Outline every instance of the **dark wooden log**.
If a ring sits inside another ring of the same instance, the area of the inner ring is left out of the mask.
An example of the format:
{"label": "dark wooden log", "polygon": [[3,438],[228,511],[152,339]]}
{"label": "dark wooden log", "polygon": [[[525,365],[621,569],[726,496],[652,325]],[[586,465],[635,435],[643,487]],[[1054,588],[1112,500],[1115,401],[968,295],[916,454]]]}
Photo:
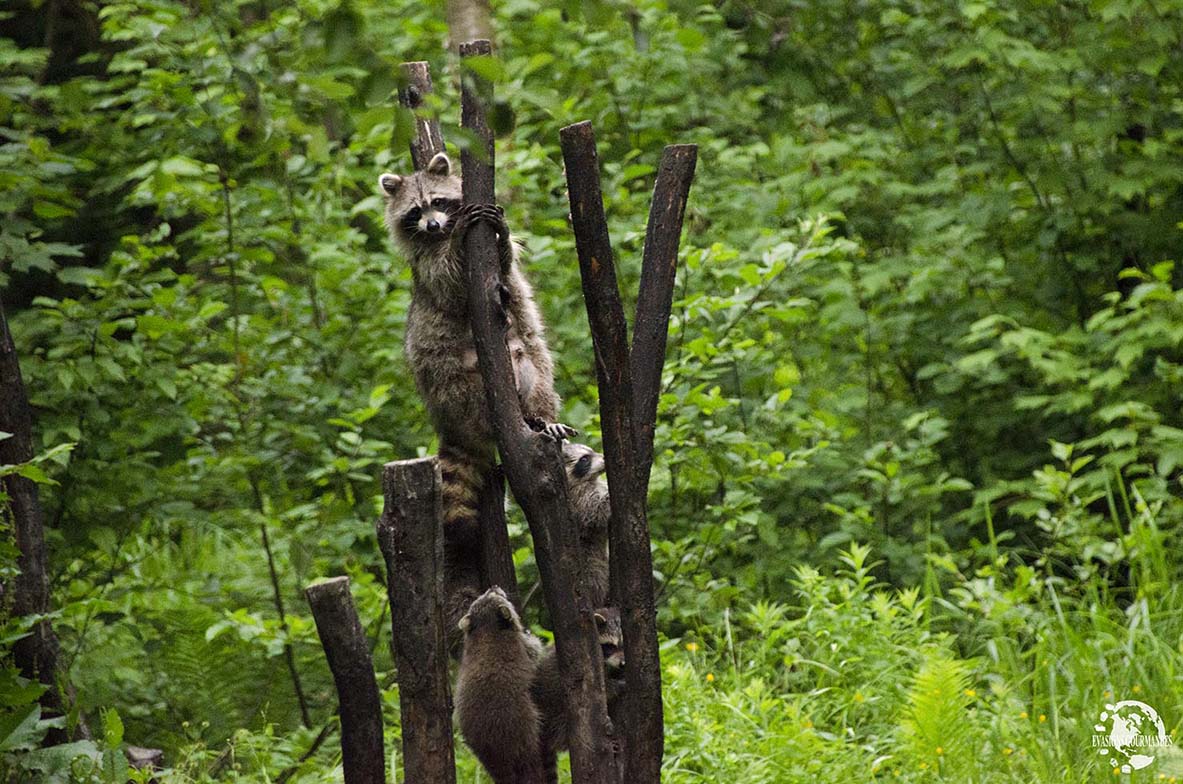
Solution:
{"label": "dark wooden log", "polygon": [[480,575],[482,591],[494,585],[501,586],[520,613],[523,608],[513,560],[513,551],[509,541],[505,512],[504,475],[501,466],[495,466],[486,473],[478,504],[478,516],[481,536]]}
{"label": "dark wooden log", "polygon": [[646,495],[653,458],[654,429],[660,392],[678,258],[678,250],[685,209],[697,159],[697,145],[684,144],[666,146],[658,171],[648,220],[634,326],[634,333],[630,356],[634,399],[634,424],[637,447],[638,476],[642,495]]}
{"label": "dark wooden log", "polygon": [[435,457],[387,463],[383,473],[384,509],[377,527],[378,543],[386,561],[395,657],[398,672],[405,780],[409,784],[456,784],[451,716],[452,710],[448,678],[448,657],[444,637],[443,540],[440,524],[440,471]]}
{"label": "dark wooden log", "polygon": [[399,89],[399,99],[401,104],[414,112],[416,133],[410,143],[410,147],[414,168],[418,170],[423,169],[435,154],[444,151],[445,147],[438,118],[427,103],[427,96],[433,92],[433,87],[428,63],[423,61],[401,63],[401,70],[405,85]]}
{"label": "dark wooden log", "polygon": [[371,659],[368,640],[361,625],[350,591],[349,577],[337,577],[308,587],[305,591],[338,693],[344,780],[346,784],[385,784],[385,758],[380,697]]}
{"label": "dark wooden log", "polygon": [[[530,429],[524,422],[505,336],[505,321],[499,293],[500,268],[493,227],[478,222],[464,238],[471,324],[490,414],[506,476],[530,527],[544,593],[554,625],[560,674],[567,695],[573,779],[576,784],[606,784],[614,781],[616,748],[606,710],[602,666],[590,597],[577,595],[576,576],[581,573],[577,534],[570,518],[565,475],[558,446]],[[493,139],[485,118],[485,108],[491,99],[491,85],[467,73],[462,89],[462,125],[482,142],[483,151],[462,151],[463,193],[465,204],[490,204],[494,202]],[[486,40],[461,45],[461,57],[490,54],[491,48]]]}
{"label": "dark wooden log", "polygon": [[560,130],[560,142],[566,170],[571,214],[584,295],[595,352],[604,448],[611,503],[610,546],[611,592],[613,603],[621,609],[626,661],[626,689],[616,713],[625,720],[619,732],[626,739],[625,756],[626,781],[639,784],[659,783],[664,739],[660,672],[649,534],[644,495],[641,491],[636,433],[633,418],[634,406],[626,321],[617,286],[610,240],[604,213],[594,132],[589,122],[581,122]]}
{"label": "dark wooden log", "polygon": [[[15,616],[46,615],[50,609],[43,513],[36,482],[13,473],[2,478],[2,487],[8,497],[7,508],[17,548],[19,573],[12,581],[12,611]],[[0,441],[0,465],[14,465],[28,462],[34,457],[31,410],[21,374],[15,345],[0,301],[0,431],[12,435]],[[59,643],[50,622],[43,620],[35,624],[28,635],[13,644],[13,658],[23,677],[39,682],[46,687],[40,702],[45,719],[66,714],[65,704],[59,682]],[[52,728],[46,736],[47,744],[59,744],[70,739],[63,728]],[[0,514],[5,514],[5,506],[0,504]]]}

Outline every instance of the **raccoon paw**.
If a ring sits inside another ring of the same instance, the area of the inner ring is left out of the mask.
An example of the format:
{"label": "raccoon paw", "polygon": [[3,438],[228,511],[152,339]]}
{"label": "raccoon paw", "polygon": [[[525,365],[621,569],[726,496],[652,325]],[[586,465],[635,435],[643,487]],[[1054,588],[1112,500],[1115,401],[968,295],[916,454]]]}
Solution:
{"label": "raccoon paw", "polygon": [[527,417],[526,422],[531,429],[556,443],[560,443],[564,440],[571,438],[578,434],[577,430],[567,425],[560,423],[548,423],[536,417]]}
{"label": "raccoon paw", "polygon": [[485,222],[490,224],[501,234],[505,234],[506,224],[503,208],[498,204],[479,203],[463,205],[458,213],[456,229],[466,229],[478,222]]}

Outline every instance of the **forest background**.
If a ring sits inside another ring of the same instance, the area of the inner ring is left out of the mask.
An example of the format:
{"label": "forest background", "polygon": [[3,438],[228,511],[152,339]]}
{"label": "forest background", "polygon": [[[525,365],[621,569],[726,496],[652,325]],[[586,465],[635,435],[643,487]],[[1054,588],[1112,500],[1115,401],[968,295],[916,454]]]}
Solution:
{"label": "forest background", "polygon": [[[1183,549],[1183,271],[1176,267],[1183,210],[1183,2],[1173,0],[740,2],[507,0],[494,4],[498,62],[481,66],[498,90],[498,189],[547,319],[565,419],[599,445],[594,370],[564,192],[557,129],[590,118],[599,137],[606,205],[626,298],[636,291],[644,221],[661,147],[670,142],[698,143],[658,426],[650,506],[665,676],[667,781],[1112,781],[1119,772],[1090,743],[1101,710],[1116,699],[1141,699],[1158,710],[1173,738],[1183,724]],[[53,615],[64,671],[95,739],[45,749],[36,692],[7,663],[0,673],[0,772],[17,780],[121,782],[122,743],[165,750],[164,782],[340,781],[332,684],[301,589],[317,578],[347,573],[372,643],[387,713],[388,751],[399,747],[383,568],[374,537],[383,462],[434,452],[433,434],[401,355],[411,276],[381,226],[378,173],[409,170],[409,117],[393,110],[398,62],[430,60],[447,129],[457,124],[456,71],[442,5],[385,0],[258,2],[24,0],[0,11],[0,289],[35,412],[36,459],[13,470],[38,480],[48,526]],[[1183,777],[1183,755],[1170,748],[1125,781]],[[523,585],[535,577],[525,525],[515,511],[510,523]],[[9,616],[1,630],[6,651],[33,619]],[[0,554],[5,579],[16,569],[10,540]],[[482,780],[472,759],[462,757],[461,781]]]}

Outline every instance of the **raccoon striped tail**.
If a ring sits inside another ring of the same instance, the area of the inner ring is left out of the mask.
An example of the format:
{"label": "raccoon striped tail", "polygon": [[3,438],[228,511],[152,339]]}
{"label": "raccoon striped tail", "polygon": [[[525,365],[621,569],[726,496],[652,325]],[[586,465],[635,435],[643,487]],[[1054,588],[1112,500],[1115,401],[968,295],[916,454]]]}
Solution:
{"label": "raccoon striped tail", "polygon": [[485,466],[482,461],[468,454],[441,445],[438,458],[441,470],[441,480],[442,514],[445,546],[453,551],[474,548],[479,545],[479,529],[478,512],[480,495],[483,484]]}

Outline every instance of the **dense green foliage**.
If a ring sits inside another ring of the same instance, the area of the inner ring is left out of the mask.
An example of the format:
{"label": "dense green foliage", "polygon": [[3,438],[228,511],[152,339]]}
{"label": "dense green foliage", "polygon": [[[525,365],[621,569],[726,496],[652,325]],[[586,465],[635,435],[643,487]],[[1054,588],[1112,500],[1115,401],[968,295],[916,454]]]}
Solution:
{"label": "dense green foliage", "polygon": [[[665,646],[668,781],[1112,781],[1089,736],[1105,700],[1141,697],[1158,709],[1173,734],[1183,723],[1183,496],[1183,274],[1175,266],[1183,209],[1183,1],[847,2],[496,2],[500,61],[487,67],[511,117],[498,143],[499,190],[549,324],[566,421],[598,440],[594,373],[563,189],[557,129],[590,118],[599,138],[608,213],[626,297],[635,292],[652,176],[664,143],[699,144],[657,436],[651,512]],[[397,62],[430,59],[449,127],[458,114],[441,8],[401,2],[18,3],[0,18],[0,281],[36,416],[48,523],[55,612],[69,677],[98,740],[39,752],[35,694],[8,669],[0,677],[0,770],[33,778],[121,781],[120,743],[164,747],[171,781],[339,781],[336,740],[295,767],[335,708],[331,683],[300,588],[320,576],[350,574],[386,692],[390,749],[397,749],[397,708],[380,560],[373,535],[382,462],[432,452],[434,438],[401,356],[410,274],[386,240],[375,183],[381,170],[407,171],[408,118],[391,110]],[[1183,775],[1183,757],[1169,750],[1136,780]],[[524,525],[513,523],[523,581],[534,576]],[[311,726],[303,726],[288,659],[306,691]],[[8,621],[5,645],[27,620]],[[466,757],[461,780],[478,780]]]}

